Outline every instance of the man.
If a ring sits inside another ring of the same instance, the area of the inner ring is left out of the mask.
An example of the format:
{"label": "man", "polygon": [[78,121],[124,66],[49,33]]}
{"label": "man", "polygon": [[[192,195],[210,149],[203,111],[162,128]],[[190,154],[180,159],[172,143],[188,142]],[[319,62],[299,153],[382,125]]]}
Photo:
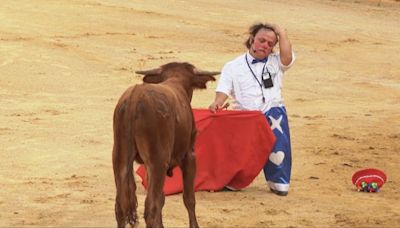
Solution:
{"label": "man", "polygon": [[[276,25],[259,23],[252,25],[249,29],[249,36],[245,44],[248,49],[248,51],[228,63],[223,67],[216,91],[216,95],[214,101],[209,107],[211,112],[215,112],[219,109],[226,107],[225,102],[230,95],[233,99],[233,109],[240,110],[260,110],[266,117],[276,138],[275,144],[269,158],[264,167],[264,172],[266,180],[272,192],[280,196],[286,196],[288,193],[291,171],[291,153],[290,136],[287,115],[281,92],[283,77],[284,72],[293,65],[295,58],[291,45],[285,30]],[[273,48],[279,42],[279,53],[274,53]]]}

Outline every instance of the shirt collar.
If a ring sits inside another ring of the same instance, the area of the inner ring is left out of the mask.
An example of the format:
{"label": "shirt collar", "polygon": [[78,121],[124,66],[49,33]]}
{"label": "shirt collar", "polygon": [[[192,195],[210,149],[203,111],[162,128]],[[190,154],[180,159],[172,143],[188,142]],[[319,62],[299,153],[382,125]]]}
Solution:
{"label": "shirt collar", "polygon": [[[247,58],[249,62],[249,64],[252,64],[254,60],[256,60],[250,53],[250,51],[247,51],[246,54]],[[266,58],[267,60],[269,56],[267,56]],[[260,61],[258,62],[262,63],[264,62]]]}
{"label": "shirt collar", "polygon": [[249,62],[250,65],[254,59],[255,61],[255,59],[250,53],[250,51],[247,51],[246,54],[247,58]]}

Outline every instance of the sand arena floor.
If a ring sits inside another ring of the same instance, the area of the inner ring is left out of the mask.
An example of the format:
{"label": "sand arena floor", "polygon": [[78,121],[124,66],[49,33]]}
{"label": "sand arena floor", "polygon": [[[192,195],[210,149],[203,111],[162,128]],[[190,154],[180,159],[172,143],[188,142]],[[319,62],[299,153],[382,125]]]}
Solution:
{"label": "sand arena floor", "polygon": [[[68,0],[2,1],[0,11],[0,154],[0,227],[115,227],[114,206],[115,189],[111,162],[112,136],[112,113],[118,98],[127,87],[142,80],[133,71],[152,68],[171,61],[187,61],[205,70],[220,70],[224,63],[245,51],[243,44],[248,26],[256,21],[271,21],[286,28],[297,56],[296,65],[285,74],[284,95],[292,131],[293,169],[291,188],[288,197],[277,197],[268,191],[262,174],[247,188],[239,192],[196,193],[198,222],[204,227],[400,227],[400,67],[400,1],[335,1],[321,0],[263,1],[259,0],[241,1],[188,1],[170,0],[166,1]],[[351,183],[351,176],[357,169],[372,167],[383,169],[388,176],[388,181],[379,194],[357,193]],[[163,213],[165,227],[187,227],[188,221],[181,194],[167,197]],[[216,83],[210,83],[208,90],[195,92],[192,107],[206,108],[212,100]],[[140,185],[138,189],[140,227],[144,227],[143,210],[145,191]]]}

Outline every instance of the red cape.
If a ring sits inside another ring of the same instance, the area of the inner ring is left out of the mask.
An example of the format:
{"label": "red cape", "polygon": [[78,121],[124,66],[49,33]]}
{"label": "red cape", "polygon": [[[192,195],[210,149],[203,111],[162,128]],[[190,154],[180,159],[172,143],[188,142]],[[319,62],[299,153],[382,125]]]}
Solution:
{"label": "red cape", "polygon": [[[220,111],[216,113],[212,113],[207,109],[193,109],[196,126],[198,131],[195,146],[196,164],[195,191],[204,190],[218,191],[227,185],[236,189],[241,189],[247,187],[257,176],[262,169],[268,158],[274,144],[275,138],[264,115],[258,111]],[[164,193],[168,195],[182,192],[182,176],[180,168],[176,167],[173,171],[173,177],[166,176],[164,188]],[[147,189],[146,171],[142,164],[136,172],[141,177],[143,186]]]}

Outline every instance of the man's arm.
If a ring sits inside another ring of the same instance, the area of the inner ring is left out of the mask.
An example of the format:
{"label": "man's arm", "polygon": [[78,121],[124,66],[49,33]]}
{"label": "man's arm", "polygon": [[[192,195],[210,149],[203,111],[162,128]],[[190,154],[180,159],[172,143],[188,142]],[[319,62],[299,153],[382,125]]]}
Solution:
{"label": "man's arm", "polygon": [[280,57],[281,63],[286,66],[288,66],[292,61],[292,47],[288,37],[285,30],[276,25],[273,25],[273,28],[275,32],[278,37],[279,41]]}
{"label": "man's arm", "polygon": [[214,113],[219,109],[223,109],[228,107],[229,105],[229,103],[224,104],[228,97],[229,96],[224,93],[220,92],[216,92],[216,94],[214,102],[209,106],[209,110]]}

